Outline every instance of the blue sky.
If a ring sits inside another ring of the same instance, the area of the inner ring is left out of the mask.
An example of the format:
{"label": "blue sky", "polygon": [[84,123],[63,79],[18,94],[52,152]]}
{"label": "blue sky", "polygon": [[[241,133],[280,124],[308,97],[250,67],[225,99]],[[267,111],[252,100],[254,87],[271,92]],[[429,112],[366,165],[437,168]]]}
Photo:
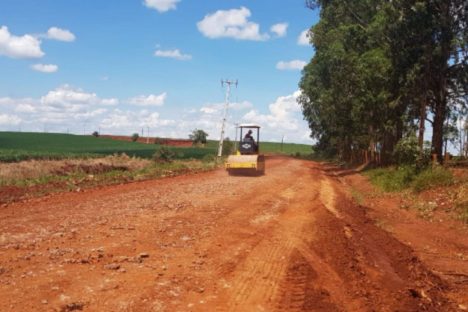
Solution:
{"label": "blue sky", "polygon": [[238,88],[233,90],[228,120],[227,136],[233,136],[235,122],[255,122],[264,127],[264,140],[280,140],[283,134],[290,142],[311,142],[296,99],[301,68],[313,56],[313,48],[308,44],[303,32],[318,21],[318,12],[307,9],[303,0],[283,1],[156,0],[94,1],[70,0],[3,0],[0,4],[0,131],[9,130],[87,133],[100,129],[102,133],[129,134],[149,128],[151,136],[186,137],[195,128],[206,130],[212,139],[218,139],[224,93],[219,79],[239,79]]}

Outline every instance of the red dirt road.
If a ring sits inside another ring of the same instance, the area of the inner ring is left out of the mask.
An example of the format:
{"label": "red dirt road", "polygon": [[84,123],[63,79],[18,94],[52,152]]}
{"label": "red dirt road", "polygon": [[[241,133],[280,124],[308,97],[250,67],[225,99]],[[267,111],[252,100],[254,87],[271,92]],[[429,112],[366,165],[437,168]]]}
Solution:
{"label": "red dirt road", "polygon": [[268,158],[267,175],[259,177],[231,177],[221,170],[207,173],[107,187],[78,193],[58,194],[9,205],[0,209],[0,311],[318,311],[457,311],[465,307],[465,298],[453,299],[457,287],[431,272],[412,249],[375,224],[367,214],[365,208],[358,205],[347,194],[346,186],[317,163],[284,158]]}

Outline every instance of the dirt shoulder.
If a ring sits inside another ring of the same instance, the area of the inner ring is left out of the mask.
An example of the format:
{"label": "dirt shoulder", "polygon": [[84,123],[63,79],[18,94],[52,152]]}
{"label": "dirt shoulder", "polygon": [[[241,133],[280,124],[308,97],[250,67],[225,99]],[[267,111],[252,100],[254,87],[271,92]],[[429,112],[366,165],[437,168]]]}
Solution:
{"label": "dirt shoulder", "polygon": [[363,206],[375,224],[391,234],[406,245],[410,246],[416,256],[435,274],[450,286],[450,298],[460,303],[460,310],[468,310],[468,226],[457,219],[450,201],[450,186],[422,194],[382,193],[370,184],[367,178],[352,171],[342,171],[330,166],[327,170],[329,175],[337,178],[349,191],[351,196]]}
{"label": "dirt shoulder", "polygon": [[81,192],[57,194],[10,204],[0,209],[0,311],[274,311],[458,311],[466,302],[454,280],[446,279],[433,270],[412,246],[378,225],[368,208],[356,204],[349,194],[349,188],[339,177],[333,176],[322,164],[281,157],[268,157],[265,177],[230,177],[222,170],[92,189]]}
{"label": "dirt shoulder", "polygon": [[80,192],[85,189],[133,182],[201,172],[214,169],[221,166],[214,161],[186,160],[177,160],[170,162],[158,162],[150,160],[130,157],[124,154],[108,156],[100,158],[82,159],[50,160],[31,160],[14,163],[0,163],[0,207],[11,203],[51,194],[69,192]]}

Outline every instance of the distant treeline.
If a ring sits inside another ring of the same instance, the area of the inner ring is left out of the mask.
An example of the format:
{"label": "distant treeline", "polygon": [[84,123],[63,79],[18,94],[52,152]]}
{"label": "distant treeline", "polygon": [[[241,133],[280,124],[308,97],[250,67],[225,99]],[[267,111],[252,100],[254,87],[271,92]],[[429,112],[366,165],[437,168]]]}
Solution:
{"label": "distant treeline", "polygon": [[[304,70],[300,84],[303,94],[300,99],[304,115],[309,124],[313,136],[318,140],[317,149],[347,161],[367,159],[389,163],[393,162],[395,149],[402,140],[413,137],[421,155],[435,154],[441,162],[447,140],[456,138],[458,134],[457,122],[467,115],[468,68],[468,1],[464,0],[318,0],[305,2],[312,9],[320,8],[320,22],[310,29],[309,36],[316,53]],[[425,153],[424,136],[426,120],[432,124],[432,139]]]}

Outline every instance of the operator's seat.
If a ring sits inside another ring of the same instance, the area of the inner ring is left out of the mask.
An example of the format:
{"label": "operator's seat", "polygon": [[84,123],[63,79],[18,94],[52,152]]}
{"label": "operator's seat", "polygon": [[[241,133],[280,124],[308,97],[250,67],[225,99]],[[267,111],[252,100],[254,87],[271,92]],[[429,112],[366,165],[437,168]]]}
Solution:
{"label": "operator's seat", "polygon": [[240,146],[239,150],[241,154],[256,154],[257,150],[257,146],[254,140],[250,138],[244,138],[240,145]]}

